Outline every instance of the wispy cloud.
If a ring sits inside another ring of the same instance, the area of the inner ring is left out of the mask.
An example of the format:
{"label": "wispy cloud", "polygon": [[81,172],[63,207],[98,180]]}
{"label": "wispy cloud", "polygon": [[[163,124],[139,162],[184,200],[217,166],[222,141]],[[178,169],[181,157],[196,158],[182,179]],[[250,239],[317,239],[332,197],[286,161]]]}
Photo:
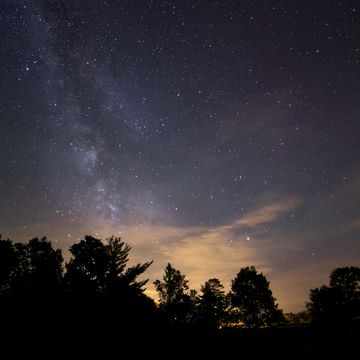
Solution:
{"label": "wispy cloud", "polygon": [[[284,254],[284,249],[293,252],[297,252],[299,248],[296,238],[280,238],[272,226],[300,204],[299,198],[279,195],[264,199],[261,205],[228,223],[213,227],[183,227],[148,224],[116,227],[113,222],[101,228],[98,223],[94,224],[80,233],[75,229],[66,228],[71,232],[71,237],[66,236],[60,243],[55,243],[65,249],[75,241],[82,237],[84,231],[97,237],[103,239],[113,234],[121,237],[133,247],[131,263],[143,262],[149,260],[155,261],[144,276],[150,278],[147,291],[150,296],[157,297],[152,282],[156,279],[162,278],[165,265],[170,262],[184,273],[190,281],[190,286],[198,289],[203,282],[212,277],[219,277],[228,290],[231,280],[241,267],[255,265],[259,271],[264,272],[271,280],[275,279],[274,286],[274,295],[286,304],[286,293],[280,293],[283,287],[287,289],[286,278],[281,277],[277,280],[277,272],[274,268],[274,261],[280,252]],[[61,234],[50,234],[48,230],[39,232],[49,234],[53,238],[62,238]],[[268,231],[264,226],[269,229],[273,229],[275,231]],[[301,288],[306,290],[306,284]]]}
{"label": "wispy cloud", "polygon": [[[151,254],[155,262],[149,272],[151,280],[162,277],[164,266],[168,262],[179,268],[188,276],[192,287],[199,288],[201,283],[211,277],[219,277],[227,286],[242,266],[255,265],[262,272],[269,274],[272,270],[269,254],[274,252],[278,246],[284,246],[283,242],[277,245],[270,241],[263,241],[266,234],[270,239],[271,235],[262,233],[256,226],[273,223],[277,221],[300,203],[299,199],[292,197],[278,197],[271,203],[266,203],[253,210],[241,217],[229,223],[214,227],[191,228],[149,227],[129,229],[126,238],[129,238],[134,245],[135,253],[139,256]],[[154,290],[150,284],[148,293],[154,295]],[[250,238],[248,234],[249,227],[254,235]],[[143,242],[144,235],[149,241]]]}
{"label": "wispy cloud", "polygon": [[[165,258],[181,267],[188,272],[194,283],[198,285],[200,281],[207,280],[203,277],[214,276],[223,274],[223,277],[227,278],[242,266],[253,264],[257,264],[263,271],[270,271],[270,267],[266,260],[259,257],[259,247],[266,248],[270,245],[261,242],[254,246],[256,238],[250,239],[245,230],[250,227],[253,228],[259,225],[267,224],[276,221],[280,218],[287,212],[297,206],[299,202],[296,198],[282,198],[276,200],[276,203],[268,204],[263,205],[240,218],[235,220],[228,224],[212,228],[199,229],[197,233],[185,236],[174,243],[165,243],[160,247],[160,251]],[[243,233],[240,232],[244,229]]]}
{"label": "wispy cloud", "polygon": [[234,225],[241,225],[250,227],[254,227],[258,225],[270,223],[277,220],[289,211],[299,205],[300,201],[299,198],[293,197],[286,197],[284,198],[278,198],[275,202],[268,204],[262,206],[247,214],[235,222]]}

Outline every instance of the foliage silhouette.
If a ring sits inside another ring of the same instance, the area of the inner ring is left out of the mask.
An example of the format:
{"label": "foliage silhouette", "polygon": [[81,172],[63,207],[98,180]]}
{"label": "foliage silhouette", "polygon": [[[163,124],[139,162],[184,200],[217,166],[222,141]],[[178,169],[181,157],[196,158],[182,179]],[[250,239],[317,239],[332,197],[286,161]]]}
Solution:
{"label": "foliage silhouette", "polygon": [[255,327],[268,326],[283,321],[284,319],[281,309],[279,310],[271,291],[268,284],[270,284],[262,273],[257,273],[255,266],[242,268],[231,284],[231,291],[230,296],[234,315],[239,321],[243,322],[246,327]]}
{"label": "foliage silhouette", "polygon": [[26,244],[22,243],[17,243],[13,244],[10,240],[0,240],[1,278],[1,285],[9,288],[14,293],[29,294],[30,293],[34,294],[39,293],[43,294],[59,291],[61,286],[63,269],[63,258],[60,250],[54,250],[49,241],[45,238],[40,239],[34,238]]}
{"label": "foliage silhouette", "polygon": [[[144,286],[148,280],[137,280],[153,262],[149,262],[128,267],[129,253],[132,248],[119,238],[111,237],[104,242],[91,236],[86,236],[80,242],[71,246],[70,250],[72,257],[66,265],[66,272],[64,278],[65,288],[71,316],[80,324],[80,329],[74,329],[75,334],[80,330],[85,334],[87,339],[95,341],[105,335],[97,333],[95,329],[108,328],[110,323],[118,324],[127,329],[128,335],[135,326],[139,327],[138,323],[149,324],[153,320],[155,310],[155,302],[144,294]],[[124,332],[119,329],[120,334]],[[111,336],[107,334],[107,339]],[[116,337],[116,333],[111,335]]]}
{"label": "foliage silhouette", "polygon": [[299,311],[301,312],[293,313],[292,312],[284,314],[286,321],[291,324],[306,324],[310,323],[310,316],[308,312],[306,311]]}
{"label": "foliage silhouette", "polygon": [[145,272],[152,262],[149,262],[126,268],[129,259],[128,257],[131,247],[123,242],[120,238],[112,237],[106,240],[106,244],[91,236],[85,236],[85,239],[70,247],[72,258],[66,266],[65,282],[69,291],[78,292],[83,294],[92,293],[115,293],[119,291],[131,290],[142,294],[144,286],[148,280],[136,281],[138,276]]}
{"label": "foliage silhouette", "polygon": [[14,247],[12,241],[8,239],[6,240],[2,239],[0,234],[0,291],[5,292],[10,287],[11,275],[16,265],[17,259]]}
{"label": "foliage silhouette", "polygon": [[204,327],[211,329],[217,329],[225,321],[226,317],[227,301],[224,290],[224,286],[221,284],[220,280],[216,278],[212,278],[205,282],[201,287],[201,294],[199,297],[197,311],[197,318],[200,323]]}
{"label": "foliage silhouette", "polygon": [[29,339],[36,334],[45,340],[50,343],[49,334],[44,332],[44,329],[55,329],[53,324],[58,324],[61,322],[62,312],[53,309],[60,309],[62,301],[62,285],[63,261],[61,250],[57,250],[53,249],[51,243],[45,238],[40,239],[35,238],[26,243],[14,243],[10,241],[0,241],[0,257],[4,259],[9,256],[1,270],[2,274],[7,274],[6,279],[2,278],[2,282],[6,287],[6,291],[1,291],[0,298],[0,315],[3,328],[10,334],[16,331],[17,336],[22,339]]}
{"label": "foliage silhouette", "polygon": [[311,289],[309,296],[310,300],[307,304],[307,308],[314,322],[321,323],[349,322],[360,316],[360,268],[356,267],[343,267],[341,268],[337,268],[331,272],[329,286],[324,285],[318,288]]}
{"label": "foliage silhouette", "polygon": [[189,292],[188,281],[185,276],[180,271],[176,269],[168,262],[164,272],[163,281],[157,280],[154,283],[155,288],[159,296],[159,308],[166,316],[169,321],[181,324],[185,324],[191,322],[194,312],[196,297],[196,292],[193,291]]}
{"label": "foliage silhouette", "polygon": [[[286,314],[293,327],[269,327],[283,320],[282,312],[278,308],[265,276],[252,267],[242,268],[231,284],[231,291],[226,295],[220,279],[211,278],[202,285],[199,294],[194,290],[190,290],[186,276],[170,264],[166,266],[163,279],[153,282],[160,298],[158,305],[144,293],[147,282],[143,275],[152,262],[128,266],[131,247],[119,238],[112,237],[104,241],[90,236],[86,237],[69,248],[71,256],[65,266],[61,250],[53,248],[49,240],[35,238],[26,243],[14,243],[10,240],[0,239],[0,346],[37,350],[57,347],[61,338],[61,345],[72,349],[95,350],[137,350],[143,348],[150,348],[161,339],[163,349],[210,349],[214,351],[232,348],[234,343],[240,342],[243,350],[253,350],[260,342],[268,349],[277,349],[276,345],[279,341],[298,346],[300,337],[311,348],[322,348],[326,339],[328,346],[335,344],[342,347],[350,347],[356,340],[359,330],[357,319],[359,315],[360,269],[355,267],[337,268],[330,274],[330,285],[311,290],[308,308],[314,322],[346,323],[346,332],[334,332],[334,327],[309,327],[307,313]],[[246,325],[244,329],[236,325]]]}
{"label": "foliage silhouette", "polygon": [[349,301],[359,301],[358,297],[360,293],[360,268],[352,266],[348,267],[337,268],[331,272],[330,277],[330,284],[329,282],[330,287],[337,288],[341,289],[344,294],[344,297]]}

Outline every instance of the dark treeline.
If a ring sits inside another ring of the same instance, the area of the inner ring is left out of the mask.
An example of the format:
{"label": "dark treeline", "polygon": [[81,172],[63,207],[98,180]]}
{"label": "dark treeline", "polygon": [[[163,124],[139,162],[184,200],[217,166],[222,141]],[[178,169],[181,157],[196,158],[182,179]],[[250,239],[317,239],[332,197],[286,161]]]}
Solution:
{"label": "dark treeline", "polygon": [[252,266],[241,269],[231,282],[230,291],[226,293],[220,279],[212,278],[202,284],[199,292],[189,289],[187,277],[169,263],[166,267],[163,278],[154,282],[159,299],[158,304],[144,293],[147,282],[142,276],[152,262],[128,266],[130,247],[119,238],[111,237],[104,242],[91,236],[86,237],[70,247],[71,258],[65,264],[61,250],[53,248],[49,240],[35,238],[26,243],[17,243],[0,238],[0,290],[1,348],[8,350],[64,350],[68,349],[109,351],[158,351],[165,350],[186,351],[190,349],[205,351],[223,351],[278,350],[296,347],[307,349],[329,349],[336,345],[339,350],[349,350],[358,335],[360,311],[360,267],[347,267],[335,269],[330,275],[329,285],[311,289],[306,311],[298,314],[283,314],[273,295],[266,277]]}

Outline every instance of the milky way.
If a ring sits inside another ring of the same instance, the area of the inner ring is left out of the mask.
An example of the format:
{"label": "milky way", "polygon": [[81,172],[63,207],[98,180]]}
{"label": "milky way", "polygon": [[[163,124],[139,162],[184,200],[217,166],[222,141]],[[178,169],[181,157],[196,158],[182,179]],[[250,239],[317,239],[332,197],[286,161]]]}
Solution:
{"label": "milky way", "polygon": [[254,264],[268,276],[281,306],[287,310],[298,310],[304,307],[309,288],[327,281],[328,272],[339,265],[360,265],[360,189],[360,8],[357,1],[208,1],[5,1],[0,4],[1,73],[0,90],[0,233],[15,240],[28,240],[33,237],[47,235],[56,245],[65,249],[88,233],[104,238],[112,234],[119,235],[134,247],[133,261],[156,260],[147,273],[152,280],[159,276],[169,260],[186,273],[195,287],[208,278],[217,276],[227,285],[241,266]]}

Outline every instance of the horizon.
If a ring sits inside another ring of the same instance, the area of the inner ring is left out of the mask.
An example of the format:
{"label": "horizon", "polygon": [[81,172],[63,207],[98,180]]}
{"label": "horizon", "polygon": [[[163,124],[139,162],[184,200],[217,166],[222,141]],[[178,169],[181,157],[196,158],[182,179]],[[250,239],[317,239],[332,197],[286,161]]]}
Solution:
{"label": "horizon", "polygon": [[[309,300],[309,294],[311,289],[328,284],[330,273],[336,268],[351,266],[354,264],[339,261],[335,263],[328,263],[324,273],[321,272],[318,276],[302,283],[302,287],[296,286],[290,291],[286,286],[288,281],[294,281],[291,275],[286,279],[284,283],[275,276],[269,270],[263,268],[257,264],[243,262],[237,269],[236,264],[230,268],[234,272],[218,269],[218,274],[210,268],[200,268],[202,276],[195,277],[195,281],[187,272],[188,268],[179,262],[175,262],[167,261],[164,257],[159,263],[153,259],[144,257],[138,254],[134,246],[120,235],[118,235],[123,241],[131,246],[131,250],[129,260],[129,265],[133,265],[150,261],[154,261],[146,271],[140,278],[149,280],[145,287],[144,293],[156,301],[158,301],[158,295],[155,290],[153,283],[156,280],[161,280],[164,274],[165,267],[169,262],[183,273],[189,282],[189,289],[195,289],[198,293],[201,285],[211,278],[218,278],[224,286],[224,290],[228,293],[232,281],[240,269],[249,266],[255,266],[260,273],[263,273],[270,283],[270,288],[281,309],[286,313],[297,313],[305,310],[306,304]],[[44,237],[52,244],[55,249],[61,249],[64,260],[64,266],[72,257],[69,251],[70,246],[84,239],[85,235],[68,244],[67,248],[57,246],[58,242],[54,239],[46,236],[33,236],[26,239],[17,239],[1,234],[3,240],[8,238],[14,242],[21,242],[26,243],[31,239],[36,238],[40,239]],[[86,235],[94,236],[103,242],[110,237],[117,235],[102,236],[97,233],[95,235],[88,233]],[[313,274],[314,268],[304,272]],[[295,282],[299,281],[295,277]],[[152,271],[153,267],[156,270]]]}

